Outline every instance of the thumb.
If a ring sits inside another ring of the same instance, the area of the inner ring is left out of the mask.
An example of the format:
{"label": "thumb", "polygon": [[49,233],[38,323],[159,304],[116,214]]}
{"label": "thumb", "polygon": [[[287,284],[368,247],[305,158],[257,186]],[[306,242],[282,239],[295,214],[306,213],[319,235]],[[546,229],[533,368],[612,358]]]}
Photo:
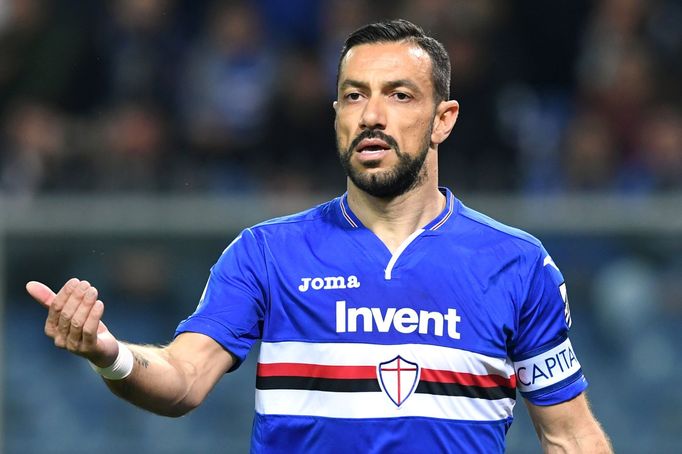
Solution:
{"label": "thumb", "polygon": [[29,294],[44,307],[49,308],[56,295],[49,287],[42,283],[35,281],[31,281],[26,284],[26,289]]}

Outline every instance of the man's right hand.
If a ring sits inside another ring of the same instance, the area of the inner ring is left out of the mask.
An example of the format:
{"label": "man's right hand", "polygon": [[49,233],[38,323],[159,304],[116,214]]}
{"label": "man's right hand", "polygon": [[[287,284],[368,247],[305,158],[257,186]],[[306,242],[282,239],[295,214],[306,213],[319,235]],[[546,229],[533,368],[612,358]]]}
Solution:
{"label": "man's right hand", "polygon": [[55,345],[87,359],[99,367],[109,367],[115,360],[118,353],[118,343],[101,320],[104,310],[104,304],[98,298],[98,290],[87,281],[83,281],[73,278],[68,281],[56,295],[49,287],[39,282],[31,281],[26,284],[26,290],[33,298],[49,310],[45,325],[45,334],[54,340]]}

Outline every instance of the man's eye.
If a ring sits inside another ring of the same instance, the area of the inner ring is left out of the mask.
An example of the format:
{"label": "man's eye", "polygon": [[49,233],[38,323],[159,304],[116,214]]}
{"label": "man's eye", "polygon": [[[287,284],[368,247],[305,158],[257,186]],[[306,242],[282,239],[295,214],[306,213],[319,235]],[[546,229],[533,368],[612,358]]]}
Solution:
{"label": "man's eye", "polygon": [[348,93],[345,98],[351,101],[355,101],[359,100],[361,96],[360,93],[355,92],[351,93]]}
{"label": "man's eye", "polygon": [[395,92],[393,96],[400,101],[406,101],[412,98],[407,94],[402,92]]}

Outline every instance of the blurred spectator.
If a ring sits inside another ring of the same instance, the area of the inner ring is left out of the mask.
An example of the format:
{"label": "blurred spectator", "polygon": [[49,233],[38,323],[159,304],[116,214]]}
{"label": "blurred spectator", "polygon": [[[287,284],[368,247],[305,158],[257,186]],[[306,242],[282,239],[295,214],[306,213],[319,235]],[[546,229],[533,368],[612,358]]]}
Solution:
{"label": "blurred spectator", "polygon": [[647,43],[651,45],[651,50],[659,63],[661,70],[659,74],[660,82],[663,87],[663,91],[668,99],[675,99],[678,103],[682,98],[682,86],[679,82],[682,75],[682,28],[678,25],[682,23],[682,3],[678,0],[658,0],[653,6],[646,23]]}
{"label": "blurred spectator", "polygon": [[39,53],[38,47],[45,29],[46,18],[41,0],[11,0],[7,3],[3,2],[4,19],[3,26],[0,30],[0,104],[5,104],[17,90],[27,83],[23,76],[28,76],[30,64],[33,57]]}
{"label": "blurred spectator", "polygon": [[583,50],[578,61],[580,100],[599,110],[620,138],[623,156],[631,153],[637,134],[637,129],[643,120],[642,116],[653,99],[655,86],[654,60],[642,37],[643,25],[648,12],[642,0],[603,0],[595,7],[583,45]]}
{"label": "blurred spectator", "polygon": [[494,8],[490,1],[472,2],[461,1],[447,2],[439,0],[424,0],[406,4],[404,16],[419,22],[423,21],[434,30],[436,37],[442,41],[451,58],[452,70],[451,97],[459,101],[461,113],[452,137],[439,148],[440,168],[445,169],[440,176],[442,184],[455,189],[486,190],[502,190],[511,188],[517,172],[515,171],[516,159],[501,139],[496,118],[497,98],[505,80],[504,75],[497,67],[498,62],[494,58],[496,47],[496,28],[504,16],[504,7]]}
{"label": "blurred spectator", "polygon": [[613,184],[617,172],[618,156],[618,150],[614,135],[606,121],[598,115],[592,112],[580,113],[572,122],[567,131],[563,153],[565,179],[563,187],[569,191],[584,190],[596,191],[609,189]]}
{"label": "blurred spectator", "polygon": [[629,192],[633,191],[642,192],[682,190],[682,115],[680,111],[664,107],[659,107],[647,115],[642,124],[635,153],[624,163],[620,181],[621,188]]}
{"label": "blurred spectator", "polygon": [[332,125],[334,121],[333,98],[329,95],[321,62],[314,55],[302,53],[293,55],[282,62],[281,76],[278,80],[278,87],[271,112],[267,135],[269,140],[262,152],[263,158],[259,167],[263,170],[268,189],[282,191],[327,190],[334,187],[337,192],[345,189],[345,181],[338,161]]}
{"label": "blurred spectator", "polygon": [[2,31],[5,27],[7,22],[8,22],[10,14],[10,11],[9,2],[3,2],[1,3],[0,4],[0,33],[2,33]]}
{"label": "blurred spectator", "polygon": [[361,0],[328,0],[325,10],[322,15],[322,28],[323,32],[318,47],[326,74],[327,85],[330,95],[336,98],[336,80],[340,50],[347,36],[353,31],[370,21],[374,13],[369,3]]}
{"label": "blurred spectator", "polygon": [[64,158],[65,134],[65,126],[59,114],[44,104],[30,101],[16,103],[10,110],[1,130],[3,135],[0,145],[0,189],[7,194],[30,196],[42,190],[51,189],[59,185],[60,160]]}
{"label": "blurred spectator", "polygon": [[633,151],[639,127],[643,123],[645,114],[653,101],[655,88],[651,56],[644,48],[626,48],[616,55],[604,55],[600,66],[609,66],[603,62],[611,59],[612,67],[593,67],[586,70],[584,79],[583,94],[586,103],[599,111],[622,140],[622,153],[624,158]]}
{"label": "blurred spectator", "polygon": [[127,102],[113,108],[100,125],[97,150],[98,158],[94,160],[95,176],[94,184],[97,189],[107,191],[152,191],[164,188],[165,180],[170,177],[171,163],[167,158],[170,154],[166,123],[157,106],[143,103]]}
{"label": "blurred spectator", "polygon": [[185,66],[186,78],[181,86],[180,115],[184,122],[186,135],[190,148],[207,171],[208,187],[215,189],[235,189],[244,188],[250,184],[251,179],[248,174],[249,164],[255,161],[257,152],[265,137],[265,123],[272,98],[276,66],[268,48],[264,46],[263,28],[256,10],[246,2],[215,2],[206,17],[206,31],[192,51]]}
{"label": "blurred spectator", "polygon": [[105,15],[107,22],[100,39],[100,44],[103,54],[108,61],[107,73],[109,82],[108,95],[113,102],[121,99],[138,98],[152,99],[167,108],[171,108],[177,84],[175,74],[184,52],[185,38],[176,25],[176,0],[114,0]]}
{"label": "blurred spectator", "polygon": [[[406,18],[418,24],[424,29],[438,35],[439,39],[446,40],[448,36],[456,37],[477,35],[485,40],[488,34],[494,28],[499,17],[506,9],[505,5],[496,3],[492,0],[482,0],[474,2],[463,0],[417,0],[415,1],[405,2],[402,8],[398,10],[398,16]],[[459,54],[450,53],[452,60]],[[458,55],[462,58],[467,58],[467,55]]]}
{"label": "blurred spectator", "polygon": [[88,21],[83,19],[91,9],[88,4],[76,5],[70,0],[7,0],[2,2],[6,10],[4,24],[0,29],[0,106],[6,106],[13,100],[26,97],[42,100],[65,109],[81,109],[98,95],[96,74],[89,65],[92,61],[91,40],[88,36]]}
{"label": "blurred spectator", "polygon": [[301,48],[310,49],[315,47],[319,39],[321,31],[321,14],[326,5],[326,1],[312,0],[288,0],[284,2],[280,0],[256,0],[256,4],[264,22],[264,31],[267,35],[269,45],[277,49],[277,52],[287,52],[291,49]]}

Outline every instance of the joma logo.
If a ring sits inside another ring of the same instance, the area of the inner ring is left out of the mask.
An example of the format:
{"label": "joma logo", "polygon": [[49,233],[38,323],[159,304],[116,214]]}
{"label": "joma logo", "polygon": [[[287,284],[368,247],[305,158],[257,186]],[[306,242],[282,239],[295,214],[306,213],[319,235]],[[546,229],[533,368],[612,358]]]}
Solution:
{"label": "joma logo", "polygon": [[353,275],[346,277],[341,276],[321,277],[313,277],[315,278],[306,277],[302,278],[302,282],[298,287],[298,291],[305,292],[310,289],[315,290],[330,290],[339,289],[356,288],[361,287],[357,277]]}

